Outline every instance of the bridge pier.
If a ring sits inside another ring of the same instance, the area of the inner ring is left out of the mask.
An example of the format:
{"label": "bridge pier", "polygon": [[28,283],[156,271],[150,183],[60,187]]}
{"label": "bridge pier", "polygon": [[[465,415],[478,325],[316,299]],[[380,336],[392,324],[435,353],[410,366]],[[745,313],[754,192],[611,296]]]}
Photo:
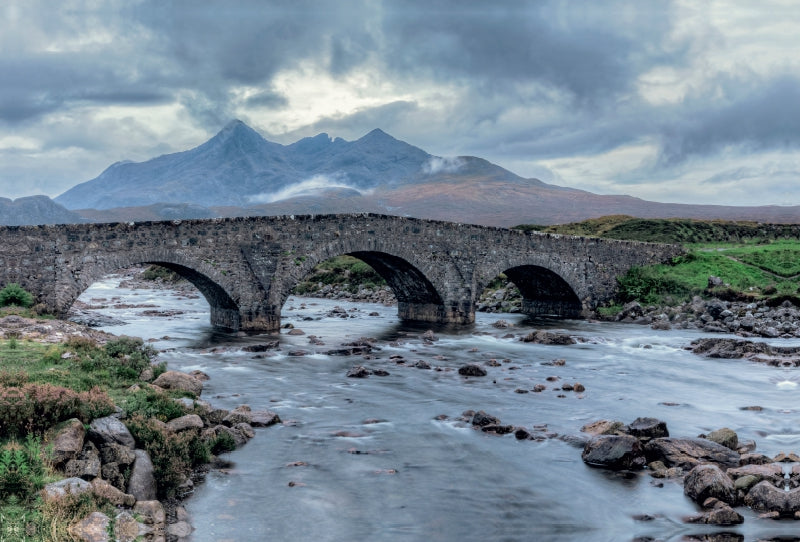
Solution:
{"label": "bridge pier", "polygon": [[273,311],[255,309],[257,310],[232,309],[211,306],[210,309],[210,317],[211,325],[217,327],[234,331],[268,332],[280,330],[280,318],[279,314]]}
{"label": "bridge pier", "polygon": [[530,316],[543,316],[562,318],[581,318],[583,311],[583,307],[579,304],[575,302],[564,300],[554,299],[523,299],[521,307],[521,312]]}
{"label": "bridge pier", "polygon": [[450,305],[427,303],[416,303],[399,301],[398,304],[398,315],[402,320],[424,322],[450,324],[470,324],[475,322],[475,314],[474,305],[470,303],[454,303]]}

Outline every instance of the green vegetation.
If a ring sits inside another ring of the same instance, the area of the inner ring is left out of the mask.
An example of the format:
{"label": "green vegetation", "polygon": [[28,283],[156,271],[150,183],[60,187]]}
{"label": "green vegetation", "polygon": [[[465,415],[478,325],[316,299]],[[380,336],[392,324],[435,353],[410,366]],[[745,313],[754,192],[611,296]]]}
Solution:
{"label": "green vegetation", "polygon": [[[687,254],[669,263],[632,269],[626,274],[618,278],[620,289],[613,306],[602,308],[601,312],[611,312],[622,303],[634,300],[647,304],[674,304],[689,300],[694,295],[713,296],[729,300],[765,300],[769,303],[798,299],[800,288],[800,225],[762,224],[747,222],[704,221],[684,219],[640,219],[622,215],[616,215],[570,224],[544,227],[536,226],[521,226],[522,229],[553,233],[602,237],[615,239],[683,244]],[[709,289],[708,276],[718,276],[724,284]]]}
{"label": "green vegetation", "polygon": [[[374,271],[372,267],[355,257],[345,255],[332,258],[319,264],[294,288],[293,293],[300,295],[317,290],[319,282],[325,285],[337,285],[352,293],[356,292],[363,287],[372,288],[384,286],[386,283],[383,278]],[[300,265],[304,260],[297,259],[295,264]]]}
{"label": "green vegetation", "polygon": [[601,237],[613,239],[682,244],[713,243],[761,243],[784,239],[800,240],[800,225],[766,224],[751,222],[708,221],[688,219],[644,219],[623,215],[612,215],[575,223],[548,226],[530,225],[520,225],[515,228],[527,231],[535,230],[547,233]]}
{"label": "green vegetation", "polygon": [[33,305],[33,296],[18,284],[14,283],[9,283],[0,292],[0,307],[15,306],[23,307],[27,308]]}
{"label": "green vegetation", "polygon": [[100,510],[113,517],[115,508],[92,493],[44,501],[39,492],[45,484],[64,477],[52,467],[47,443],[60,423],[75,417],[86,425],[96,418],[108,415],[119,405],[126,413],[125,422],[140,447],[148,451],[155,468],[160,498],[172,495],[194,466],[208,461],[213,452],[226,451],[233,447],[230,435],[205,440],[196,428],[176,434],[167,432],[161,423],[193,411],[174,401],[188,392],[164,392],[138,386],[142,371],[152,369],[156,376],[165,367],[153,365],[154,350],[137,338],[121,337],[100,346],[85,338],[72,338],[63,343],[48,345],[16,337],[0,341],[0,540],[68,540],[67,527],[91,511]]}
{"label": "green vegetation", "polygon": [[142,280],[169,282],[173,283],[183,280],[182,276],[174,271],[158,265],[151,265],[140,274]]}

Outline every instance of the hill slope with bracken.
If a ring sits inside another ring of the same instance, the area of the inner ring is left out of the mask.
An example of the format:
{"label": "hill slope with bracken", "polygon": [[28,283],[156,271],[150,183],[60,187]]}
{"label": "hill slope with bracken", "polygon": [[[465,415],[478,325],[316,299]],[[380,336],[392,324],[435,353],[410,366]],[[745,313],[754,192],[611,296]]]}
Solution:
{"label": "hill slope with bracken", "polygon": [[353,212],[372,212],[500,226],[509,226],[524,223],[551,224],[577,221],[612,214],[624,214],[646,218],[678,217],[704,219],[746,220],[781,223],[800,222],[800,207],[735,207],[655,203],[623,195],[603,195],[547,184],[535,179],[526,179],[478,157],[439,158],[376,129],[353,142],[321,134],[286,145],[270,142],[241,121],[233,121],[207,142],[187,151],[160,156],[142,163],[118,162],[94,179],[80,184],[57,197],[55,201],[93,221],[142,220],[264,214],[315,214]]}

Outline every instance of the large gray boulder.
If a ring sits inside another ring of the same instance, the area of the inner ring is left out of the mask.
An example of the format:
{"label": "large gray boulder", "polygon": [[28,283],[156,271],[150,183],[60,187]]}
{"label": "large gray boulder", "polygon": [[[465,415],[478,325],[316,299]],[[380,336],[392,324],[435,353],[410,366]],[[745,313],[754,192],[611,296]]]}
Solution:
{"label": "large gray boulder", "polygon": [[136,459],[133,466],[128,484],[127,493],[134,496],[137,501],[145,501],[156,500],[157,496],[157,487],[154,475],[153,465],[147,452],[143,450],[135,450]]}
{"label": "large gray boulder", "polygon": [[79,495],[91,491],[91,487],[90,483],[80,478],[74,477],[72,478],[68,478],[55,482],[46,485],[43,490],[44,492],[45,500],[50,499],[63,497],[67,495]]}
{"label": "large gray boulder", "polygon": [[88,437],[99,447],[109,444],[116,443],[131,448],[135,448],[135,440],[125,425],[117,418],[109,416],[93,420],[89,426]]}
{"label": "large gray boulder", "polygon": [[702,463],[714,463],[727,468],[738,467],[740,457],[738,453],[712,441],[699,438],[679,438],[668,437],[653,439],[645,445],[645,452],[649,462],[656,461],[661,461],[668,467],[680,467],[687,471]]}

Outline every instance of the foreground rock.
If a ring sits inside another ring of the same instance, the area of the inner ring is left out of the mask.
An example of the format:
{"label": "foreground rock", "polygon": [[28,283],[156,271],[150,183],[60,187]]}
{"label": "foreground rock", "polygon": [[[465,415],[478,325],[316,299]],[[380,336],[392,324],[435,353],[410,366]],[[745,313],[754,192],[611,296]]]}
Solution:
{"label": "foreground rock", "polygon": [[676,438],[669,437],[654,439],[647,443],[645,450],[647,456],[650,461],[661,461],[668,467],[678,467],[688,471],[702,463],[714,463],[726,468],[739,466],[740,457],[737,452],[709,440],[698,438]]}
{"label": "foreground rock", "polygon": [[706,464],[697,466],[690,471],[684,482],[684,493],[689,497],[699,504],[703,504],[708,498],[714,498],[731,505],[736,503],[737,492],[733,482],[729,476],[717,465],[713,464]]}
{"label": "foreground rock", "polygon": [[582,453],[582,458],[585,463],[591,466],[616,470],[642,469],[646,462],[643,449],[639,440],[635,437],[628,435],[602,435],[593,438],[586,444]]}

